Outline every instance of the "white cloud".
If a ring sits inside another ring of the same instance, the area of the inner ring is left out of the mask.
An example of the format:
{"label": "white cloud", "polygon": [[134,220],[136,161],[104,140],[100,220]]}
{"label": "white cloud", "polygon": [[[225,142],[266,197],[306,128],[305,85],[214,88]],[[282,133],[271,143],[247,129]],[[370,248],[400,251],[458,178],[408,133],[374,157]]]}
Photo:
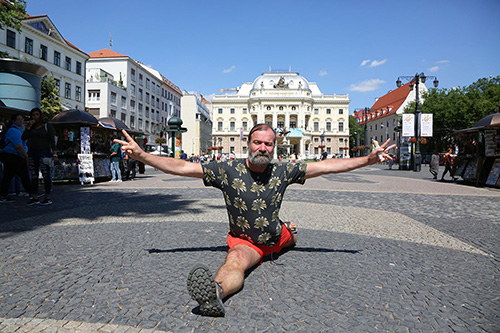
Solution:
{"label": "white cloud", "polygon": [[433,72],[433,73],[438,71],[440,68],[439,66],[435,66],[428,69],[429,72]]}
{"label": "white cloud", "polygon": [[373,60],[369,66],[370,68],[372,67],[376,67],[381,65],[387,62],[387,59],[385,59],[380,61],[374,60]]}
{"label": "white cloud", "polygon": [[437,64],[442,64],[449,63],[449,61],[447,60],[441,60],[434,63]]}
{"label": "white cloud", "polygon": [[224,69],[223,72],[225,73],[229,73],[235,69],[237,67],[233,65],[229,68],[228,69]]}
{"label": "white cloud", "polygon": [[355,91],[364,92],[373,91],[379,88],[380,85],[387,82],[380,79],[369,79],[371,80],[366,80],[362,82],[355,84],[351,84],[349,88],[350,91]]}
{"label": "white cloud", "polygon": [[368,59],[367,60],[363,60],[360,66],[362,66],[360,67],[364,66],[372,60]]}
{"label": "white cloud", "polygon": [[326,70],[320,70],[319,74],[320,76],[324,76],[328,74]]}

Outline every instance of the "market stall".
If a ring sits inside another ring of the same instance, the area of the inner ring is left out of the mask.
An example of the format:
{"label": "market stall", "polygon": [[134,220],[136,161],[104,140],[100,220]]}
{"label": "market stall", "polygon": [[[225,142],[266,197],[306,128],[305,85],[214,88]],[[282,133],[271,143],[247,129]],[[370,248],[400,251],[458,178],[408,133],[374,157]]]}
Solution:
{"label": "market stall", "polygon": [[455,171],[455,176],[460,176],[467,182],[477,185],[484,185],[496,187],[500,187],[500,113],[495,113],[485,117],[476,123],[474,127],[453,132],[459,147],[459,155],[454,159]]}
{"label": "market stall", "polygon": [[54,173],[53,178],[56,180],[78,180],[81,182],[93,182],[96,178],[107,177],[111,177],[109,166],[109,158],[110,144],[113,137],[116,133],[116,129],[112,126],[104,126],[94,117],[90,114],[80,110],[69,110],[60,113],[53,118],[50,122],[55,128],[56,138],[56,146],[59,153],[59,162],[54,168]]}

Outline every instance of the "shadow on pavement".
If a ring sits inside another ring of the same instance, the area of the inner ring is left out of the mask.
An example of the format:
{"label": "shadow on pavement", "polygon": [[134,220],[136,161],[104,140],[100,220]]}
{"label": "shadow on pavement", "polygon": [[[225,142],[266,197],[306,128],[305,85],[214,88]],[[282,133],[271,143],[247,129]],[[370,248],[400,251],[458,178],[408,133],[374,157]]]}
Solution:
{"label": "shadow on pavement", "polygon": [[200,214],[204,212],[199,209],[192,207],[193,201],[182,199],[178,195],[162,194],[157,191],[150,193],[139,193],[135,191],[116,191],[99,189],[92,191],[70,188],[63,191],[55,191],[52,196],[54,204],[47,206],[26,206],[27,198],[17,198],[15,203],[0,206],[0,239],[8,237],[16,233],[29,231],[65,220],[75,219],[99,223],[100,218],[108,217],[126,217],[140,221],[142,214],[161,214],[167,216],[182,214],[187,210],[194,214]]}

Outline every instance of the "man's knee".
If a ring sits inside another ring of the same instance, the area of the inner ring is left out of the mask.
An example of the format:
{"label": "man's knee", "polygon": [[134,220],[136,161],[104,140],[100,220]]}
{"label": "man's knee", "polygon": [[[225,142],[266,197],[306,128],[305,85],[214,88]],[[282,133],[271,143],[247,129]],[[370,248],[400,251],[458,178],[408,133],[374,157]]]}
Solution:
{"label": "man's knee", "polygon": [[257,264],[260,260],[260,254],[255,250],[247,246],[241,245],[237,245],[230,250],[227,255],[225,265],[235,269],[243,270],[244,271]]}

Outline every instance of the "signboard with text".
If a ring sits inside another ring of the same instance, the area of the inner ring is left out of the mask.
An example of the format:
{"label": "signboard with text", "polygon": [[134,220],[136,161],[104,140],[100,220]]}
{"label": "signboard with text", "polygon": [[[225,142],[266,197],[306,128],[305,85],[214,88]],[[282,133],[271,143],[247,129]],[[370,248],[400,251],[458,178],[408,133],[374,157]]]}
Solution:
{"label": "signboard with text", "polygon": [[433,135],[433,114],[422,114],[421,116],[421,120],[420,127],[421,137],[432,137]]}
{"label": "signboard with text", "polygon": [[414,118],[415,118],[413,114],[403,114],[402,119],[402,136],[405,137],[411,137],[415,136],[415,122]]}

